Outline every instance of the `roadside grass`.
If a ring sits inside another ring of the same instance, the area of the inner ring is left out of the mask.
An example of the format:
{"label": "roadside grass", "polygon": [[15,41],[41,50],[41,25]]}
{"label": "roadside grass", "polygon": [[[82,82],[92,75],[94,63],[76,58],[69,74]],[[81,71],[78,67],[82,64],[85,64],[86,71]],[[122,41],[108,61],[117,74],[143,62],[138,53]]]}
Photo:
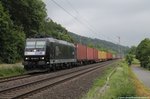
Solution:
{"label": "roadside grass", "polygon": [[114,68],[110,68],[104,73],[103,77],[98,78],[95,82],[92,89],[89,91],[85,97],[82,98],[85,99],[118,99],[118,97],[132,97],[136,96],[136,92],[135,89],[134,84],[130,75],[129,68],[126,62],[122,61],[118,63],[118,66],[117,66],[115,71],[111,76],[109,80],[108,87],[105,91],[101,93],[101,91],[100,91],[103,85],[105,84],[106,80],[106,79],[110,73],[113,69]]}
{"label": "roadside grass", "polygon": [[115,73],[114,73],[110,79],[109,84],[110,87],[102,97],[104,99],[117,99],[119,97],[132,97],[136,96],[136,93],[133,81],[132,80],[129,72],[129,68],[127,64],[125,63],[127,62],[121,62],[117,68]]}
{"label": "roadside grass", "polygon": [[99,93],[98,92],[101,87],[105,84],[107,77],[109,74],[114,68],[115,67],[119,64],[118,63],[119,62],[114,63],[108,66],[110,67],[106,68],[108,69],[104,71],[102,75],[104,75],[100,77],[95,80],[92,87],[86,95],[81,98],[83,99],[100,99],[96,97],[100,96],[99,95]]}
{"label": "roadside grass", "polygon": [[0,78],[13,76],[18,75],[20,75],[24,73],[26,71],[22,68],[24,67],[19,63],[17,64],[0,64]]}

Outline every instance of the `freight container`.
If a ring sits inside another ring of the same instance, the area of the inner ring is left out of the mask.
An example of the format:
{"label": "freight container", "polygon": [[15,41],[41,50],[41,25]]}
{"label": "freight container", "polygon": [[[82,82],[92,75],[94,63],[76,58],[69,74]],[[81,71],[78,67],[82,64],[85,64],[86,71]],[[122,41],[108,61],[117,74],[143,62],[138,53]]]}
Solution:
{"label": "freight container", "polygon": [[102,54],[100,55],[102,55],[102,59],[103,61],[107,60],[107,52],[103,51],[102,50]]}
{"label": "freight container", "polygon": [[76,44],[76,57],[78,62],[85,61],[86,61],[87,57],[87,47],[84,45],[80,44]]}
{"label": "freight container", "polygon": [[102,61],[101,51],[99,49],[98,53],[98,57],[99,61]]}
{"label": "freight container", "polygon": [[89,47],[87,47],[87,60],[89,61],[93,61],[94,59],[94,49]]}
{"label": "freight container", "polygon": [[107,58],[107,53],[103,51],[98,51],[98,57],[100,61],[105,61]]}
{"label": "freight container", "polygon": [[105,52],[107,53],[107,60],[111,59],[110,58],[110,56],[109,52]]}
{"label": "freight container", "polygon": [[114,54],[110,53],[110,59],[113,59],[113,55]]}
{"label": "freight container", "polygon": [[112,54],[109,52],[107,52],[107,60],[111,60],[112,58]]}
{"label": "freight container", "polygon": [[99,61],[98,56],[98,50],[94,48],[93,50],[94,54],[93,58],[94,56],[94,62],[98,62]]}

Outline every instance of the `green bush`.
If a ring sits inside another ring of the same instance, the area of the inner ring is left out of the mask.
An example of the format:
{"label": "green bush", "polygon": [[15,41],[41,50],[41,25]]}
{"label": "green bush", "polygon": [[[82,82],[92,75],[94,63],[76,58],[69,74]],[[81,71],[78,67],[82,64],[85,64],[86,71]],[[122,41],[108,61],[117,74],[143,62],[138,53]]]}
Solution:
{"label": "green bush", "polygon": [[127,54],[126,56],[126,60],[128,63],[128,65],[131,65],[134,58],[135,57],[131,54]]}
{"label": "green bush", "polygon": [[19,75],[23,74],[25,71],[23,68],[23,67],[18,66],[14,66],[12,67],[6,67],[8,68],[4,67],[1,67],[0,70],[0,77],[6,77],[10,76]]}
{"label": "green bush", "polygon": [[150,69],[150,39],[147,38],[142,41],[141,42],[138,46],[136,52],[136,58],[139,59],[140,62],[142,67]]}

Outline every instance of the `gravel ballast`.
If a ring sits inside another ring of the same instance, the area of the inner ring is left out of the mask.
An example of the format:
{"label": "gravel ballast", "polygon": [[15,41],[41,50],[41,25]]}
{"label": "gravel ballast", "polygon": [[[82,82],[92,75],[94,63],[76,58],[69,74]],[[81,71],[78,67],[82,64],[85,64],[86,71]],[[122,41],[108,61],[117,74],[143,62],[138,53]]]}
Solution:
{"label": "gravel ballast", "polygon": [[93,64],[94,65],[90,65],[79,67],[74,68],[70,69],[62,70],[55,72],[43,74],[39,75],[34,77],[35,76],[31,77],[22,79],[6,82],[4,83],[0,83],[0,91],[11,87],[14,86],[16,86],[30,82],[32,82],[36,81],[40,79],[43,79],[48,77],[52,77],[64,74],[69,72],[76,71],[81,70],[79,69],[84,69],[95,65]]}
{"label": "gravel ballast", "polygon": [[102,69],[102,68],[96,70],[96,71],[88,73],[88,74],[83,75],[79,77],[66,82],[59,85],[53,87],[47,90],[43,91],[42,92],[28,98],[33,99],[79,99],[88,92],[89,89],[91,88],[94,81],[97,77],[102,76],[102,75],[104,71],[105,68],[106,70],[108,66],[106,66],[106,67]]}

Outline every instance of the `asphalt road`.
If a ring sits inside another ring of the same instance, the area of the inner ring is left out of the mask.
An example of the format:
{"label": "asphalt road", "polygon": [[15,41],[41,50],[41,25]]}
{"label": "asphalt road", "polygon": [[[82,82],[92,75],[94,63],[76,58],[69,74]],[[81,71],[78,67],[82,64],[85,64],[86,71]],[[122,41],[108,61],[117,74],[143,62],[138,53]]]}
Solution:
{"label": "asphalt road", "polygon": [[138,66],[132,66],[132,69],[133,71],[141,82],[148,88],[150,88],[150,71],[149,71]]}

